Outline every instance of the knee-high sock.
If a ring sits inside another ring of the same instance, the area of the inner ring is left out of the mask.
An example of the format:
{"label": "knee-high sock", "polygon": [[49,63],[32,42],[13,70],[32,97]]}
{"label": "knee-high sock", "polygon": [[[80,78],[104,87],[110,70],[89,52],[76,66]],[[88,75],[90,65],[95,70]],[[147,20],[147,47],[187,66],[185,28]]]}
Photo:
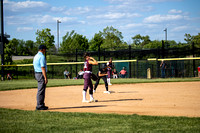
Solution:
{"label": "knee-high sock", "polygon": [[86,91],[83,90],[82,93],[83,96],[83,100],[86,100]]}
{"label": "knee-high sock", "polygon": [[110,83],[110,78],[107,78],[107,81],[109,85]]}
{"label": "knee-high sock", "polygon": [[95,99],[93,98],[93,94],[90,94],[90,100],[91,100]]}

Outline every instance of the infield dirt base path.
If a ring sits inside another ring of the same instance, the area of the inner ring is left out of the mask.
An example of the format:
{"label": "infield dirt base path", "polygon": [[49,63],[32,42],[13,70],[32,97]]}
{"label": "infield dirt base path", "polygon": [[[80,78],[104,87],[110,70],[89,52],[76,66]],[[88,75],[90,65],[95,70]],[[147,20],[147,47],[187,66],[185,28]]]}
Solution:
{"label": "infield dirt base path", "polygon": [[[104,113],[131,114],[145,115],[162,116],[179,116],[196,117],[200,117],[200,82],[175,82],[171,83],[150,83],[128,84],[115,84],[108,87],[112,94],[104,94],[105,89],[104,85],[99,85],[96,92],[93,97],[99,101],[95,103],[82,103],[82,92],[83,86],[76,86],[54,87],[47,87],[45,103],[49,107],[49,111],[70,112],[81,112]],[[37,89],[27,89],[25,90],[3,91],[0,92],[0,107],[3,108],[19,109],[26,110],[35,110],[36,102],[36,97]],[[87,92],[87,97],[89,100],[89,95]]]}

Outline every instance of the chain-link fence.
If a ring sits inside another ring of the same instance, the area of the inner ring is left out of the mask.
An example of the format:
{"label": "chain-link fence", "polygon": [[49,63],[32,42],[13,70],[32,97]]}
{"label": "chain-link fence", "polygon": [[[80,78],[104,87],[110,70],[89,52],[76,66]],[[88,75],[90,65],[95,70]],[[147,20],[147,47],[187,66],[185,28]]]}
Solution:
{"label": "chain-link fence", "polygon": [[[127,72],[125,77],[128,78],[147,78],[148,76],[147,70],[149,69],[150,71],[151,78],[161,78],[161,77],[165,78],[186,77],[197,77],[198,73],[197,69],[200,64],[200,57],[196,57],[198,58],[174,58],[158,59],[136,60],[121,60],[117,61],[115,60],[113,61],[114,67],[113,69],[116,69],[119,78],[120,76],[120,72],[124,67]],[[49,63],[47,67],[48,69],[48,73],[47,71],[48,78],[55,79],[60,79],[64,78],[64,71],[67,69],[70,73],[70,78],[76,78],[78,75],[78,71],[83,68],[83,62],[67,62],[69,63],[65,63],[59,64],[61,63],[53,64]],[[4,70],[6,74],[10,73],[13,77],[15,79],[21,79],[34,78],[34,70],[32,65],[30,64],[31,65],[4,66]],[[98,66],[93,66],[93,73],[97,73],[102,63],[106,63],[101,61]],[[162,60],[164,60],[165,64],[165,68],[162,68],[161,64]],[[163,70],[164,72],[164,77],[163,74]]]}
{"label": "chain-link fence", "polygon": [[[165,48],[165,47],[153,49],[134,49],[130,46],[126,47],[119,47],[111,49],[98,49],[98,51],[88,51],[96,60],[101,61],[108,61],[110,57],[112,57],[115,68],[119,73],[123,67],[127,70],[126,78],[147,78],[147,69],[150,70],[151,78],[158,78],[163,77],[167,78],[176,77],[196,77],[198,72],[197,71],[197,67],[200,66],[200,58],[194,58],[196,57],[200,57],[200,48],[195,47],[194,42],[192,45],[188,45],[180,48]],[[55,63],[53,64],[48,64],[48,77],[54,79],[60,78],[64,78],[63,72],[67,69],[71,74],[71,78],[77,77],[78,71],[83,68],[83,54],[87,51],[76,49],[72,52],[68,52],[64,54],[48,53],[46,57],[47,59],[47,63]],[[4,78],[9,73],[16,79],[34,78],[34,72],[32,64],[28,65],[11,65],[5,66],[0,66],[4,68]],[[97,73],[101,63],[99,65],[93,67],[93,73]],[[163,70],[160,65],[163,59],[165,62],[165,66]],[[177,57],[179,59],[173,59]]]}

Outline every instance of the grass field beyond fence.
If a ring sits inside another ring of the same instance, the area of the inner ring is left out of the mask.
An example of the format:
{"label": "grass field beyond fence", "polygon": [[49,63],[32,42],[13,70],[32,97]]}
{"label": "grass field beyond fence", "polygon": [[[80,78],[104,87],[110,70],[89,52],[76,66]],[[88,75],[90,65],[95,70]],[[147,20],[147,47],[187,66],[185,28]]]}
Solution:
{"label": "grass field beyond fence", "polygon": [[196,133],[200,132],[200,118],[175,117],[166,117],[150,116],[128,115],[106,114],[81,113],[71,113],[51,112],[29,111],[2,109],[0,108],[0,133],[15,132],[21,132],[19,133],[26,132],[33,133],[40,132],[44,133],[63,132],[163,132],[161,133],[170,132],[181,132]]}
{"label": "grass field beyond fence", "polygon": [[[141,83],[147,83],[164,82],[187,82],[196,81],[200,81],[200,78],[176,78],[158,79],[139,79],[129,78],[127,79],[111,79],[111,83],[114,84],[124,84]],[[27,79],[23,80],[21,79],[19,80],[14,80],[10,81],[6,80],[7,81],[1,81],[0,84],[0,91],[9,90],[22,89],[37,88],[37,81],[33,79]],[[83,79],[76,80],[70,79],[72,80],[60,79],[49,79],[48,82],[47,87],[55,87],[62,86],[79,85],[83,85],[84,81]],[[100,80],[100,84],[103,84],[103,80]],[[93,83],[95,83],[94,80]]]}

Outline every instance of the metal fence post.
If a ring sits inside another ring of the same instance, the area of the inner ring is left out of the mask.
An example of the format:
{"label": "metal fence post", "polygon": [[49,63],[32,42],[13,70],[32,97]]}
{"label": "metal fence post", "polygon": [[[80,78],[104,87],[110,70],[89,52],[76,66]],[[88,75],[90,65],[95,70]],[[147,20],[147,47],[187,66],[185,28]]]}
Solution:
{"label": "metal fence post", "polygon": [[157,71],[156,69],[157,77],[158,79],[159,77],[159,71],[160,71],[159,67],[160,69],[158,59],[156,59],[156,63],[157,67],[156,66]]}
{"label": "metal fence post", "polygon": [[[146,59],[146,71],[147,71],[148,67],[149,66],[148,59]],[[146,72],[147,75],[146,77],[148,77],[148,75],[147,72]]]}
{"label": "metal fence post", "polygon": [[16,66],[16,70],[17,80],[18,78],[18,66]]}
{"label": "metal fence post", "polygon": [[[77,62],[77,55],[78,51],[77,53],[77,47],[76,49],[76,57],[75,61]],[[77,63],[76,66],[76,75],[78,73],[77,68]]]}
{"label": "metal fence post", "polygon": [[136,76],[138,79],[138,61],[137,59],[136,66]]}
{"label": "metal fence post", "polygon": [[54,76],[54,68],[52,64],[52,74],[51,72],[52,76],[52,80],[54,78],[53,74]]}
{"label": "metal fence post", "polygon": [[164,44],[165,44],[163,40],[162,41],[162,58],[164,58],[165,54]]}
{"label": "metal fence post", "polygon": [[[193,75],[195,78],[196,73],[195,75],[195,68],[196,70],[195,65],[195,60],[193,58]],[[194,42],[192,42],[192,52],[194,58],[195,56],[195,49]]]}
{"label": "metal fence post", "polygon": [[[131,62],[129,62],[129,78],[133,77],[131,75],[131,69],[132,71],[131,66]],[[131,60],[131,45],[129,45],[129,60]]]}
{"label": "metal fence post", "polygon": [[[100,61],[100,44],[98,47],[98,61]],[[98,63],[98,66],[100,70],[100,63]]]}
{"label": "metal fence post", "polygon": [[104,62],[105,60],[105,56],[106,52],[104,48],[104,50]]}

